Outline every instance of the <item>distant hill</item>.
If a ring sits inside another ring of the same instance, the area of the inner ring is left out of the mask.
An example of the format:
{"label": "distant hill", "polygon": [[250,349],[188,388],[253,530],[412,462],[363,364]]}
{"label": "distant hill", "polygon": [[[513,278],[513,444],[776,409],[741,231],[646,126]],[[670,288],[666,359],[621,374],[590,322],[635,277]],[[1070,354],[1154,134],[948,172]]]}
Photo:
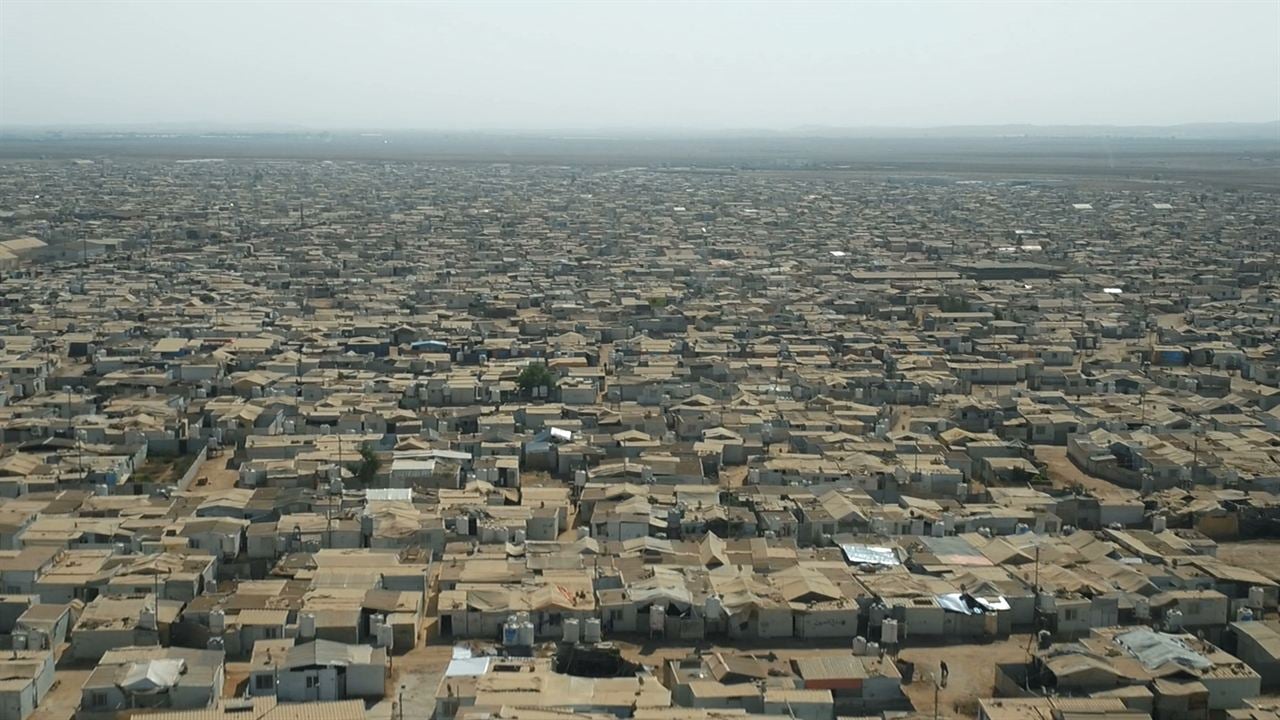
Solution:
{"label": "distant hill", "polygon": [[924,128],[885,127],[834,127],[812,126],[798,128],[790,134],[812,137],[868,137],[901,138],[927,137],[938,138],[994,138],[998,137],[1073,138],[1099,138],[1103,137],[1138,138],[1280,140],[1280,121],[1258,123],[1198,123],[1162,126],[1074,125],[1038,125],[1024,124],[928,127]]}

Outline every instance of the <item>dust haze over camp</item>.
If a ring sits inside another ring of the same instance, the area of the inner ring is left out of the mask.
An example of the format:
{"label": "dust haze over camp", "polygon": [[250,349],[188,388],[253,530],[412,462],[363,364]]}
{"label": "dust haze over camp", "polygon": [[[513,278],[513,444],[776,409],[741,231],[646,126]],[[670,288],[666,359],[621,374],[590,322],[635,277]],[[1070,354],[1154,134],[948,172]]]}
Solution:
{"label": "dust haze over camp", "polygon": [[1280,720],[1280,5],[1274,2],[618,3],[0,2],[0,720]]}
{"label": "dust haze over camp", "polygon": [[1171,125],[1196,122],[1262,122],[1280,115],[1280,49],[1274,39],[1280,13],[1275,2],[959,3],[219,3],[9,2],[0,25],[0,85],[5,90],[0,122],[9,125],[118,125],[188,123],[237,129],[290,126],[318,129],[540,130],[553,129],[767,129],[1030,124],[1045,125]]}

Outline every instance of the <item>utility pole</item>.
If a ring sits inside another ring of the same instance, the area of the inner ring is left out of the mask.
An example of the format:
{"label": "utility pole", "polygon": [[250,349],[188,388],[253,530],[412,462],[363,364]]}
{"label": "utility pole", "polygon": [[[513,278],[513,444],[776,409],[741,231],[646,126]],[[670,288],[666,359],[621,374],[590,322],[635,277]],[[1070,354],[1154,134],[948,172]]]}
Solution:
{"label": "utility pole", "polygon": [[939,680],[936,676],[933,678],[934,690],[934,705],[933,720],[938,720],[939,714],[939,709],[940,699],[939,701],[940,689]]}
{"label": "utility pole", "polygon": [[1188,483],[1187,489],[1191,490],[1194,486],[1199,467],[1198,452],[1199,441],[1202,430],[1199,423],[1195,423],[1190,427],[1193,434],[1193,460],[1191,474]]}
{"label": "utility pole", "polygon": [[1039,579],[1040,561],[1040,556],[1041,546],[1037,543],[1034,556],[1035,557],[1034,574],[1034,589],[1036,594],[1038,595],[1040,591]]}

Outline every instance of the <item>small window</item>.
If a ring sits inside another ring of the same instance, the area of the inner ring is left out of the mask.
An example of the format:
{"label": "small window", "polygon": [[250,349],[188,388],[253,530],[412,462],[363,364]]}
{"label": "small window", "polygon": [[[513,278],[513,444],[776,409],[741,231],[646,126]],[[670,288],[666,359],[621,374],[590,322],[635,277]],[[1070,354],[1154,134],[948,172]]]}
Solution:
{"label": "small window", "polygon": [[255,688],[258,690],[270,690],[274,688],[274,678],[270,675],[257,675],[255,678]]}
{"label": "small window", "polygon": [[318,677],[314,676],[306,676],[306,688],[311,689],[317,687],[318,683]]}
{"label": "small window", "polygon": [[623,618],[623,611],[621,610],[614,609],[609,611],[609,617],[612,622],[621,622]]}
{"label": "small window", "polygon": [[105,707],[108,702],[107,694],[105,692],[95,691],[90,694],[90,705],[96,708]]}
{"label": "small window", "polygon": [[275,639],[279,638],[279,628],[273,627],[267,627],[265,631],[265,637],[268,639]]}

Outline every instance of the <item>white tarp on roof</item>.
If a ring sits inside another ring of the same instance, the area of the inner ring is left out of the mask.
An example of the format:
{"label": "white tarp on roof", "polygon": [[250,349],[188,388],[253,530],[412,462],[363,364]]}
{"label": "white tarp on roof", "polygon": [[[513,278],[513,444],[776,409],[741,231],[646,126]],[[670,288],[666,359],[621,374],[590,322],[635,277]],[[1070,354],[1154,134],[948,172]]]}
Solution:
{"label": "white tarp on roof", "polygon": [[841,548],[849,564],[860,565],[865,564],[887,566],[898,566],[900,562],[893,548],[887,547],[856,544],[841,544]]}
{"label": "white tarp on roof", "polygon": [[176,685],[185,668],[185,661],[181,659],[156,659],[143,662],[130,663],[127,667],[123,679],[117,684],[124,690],[133,694],[153,694],[165,691]]}
{"label": "white tarp on roof", "polygon": [[989,612],[1007,611],[1012,608],[1004,597],[984,598],[959,592],[940,595],[936,596],[937,604],[945,610],[967,615],[982,614]]}
{"label": "white tarp on roof", "polygon": [[372,502],[378,501],[397,502],[412,502],[413,498],[413,492],[411,488],[370,488],[365,491],[366,495],[366,500]]}
{"label": "white tarp on roof", "polygon": [[445,677],[478,677],[486,674],[494,658],[484,656],[478,657],[455,658],[451,660],[445,671]]}

